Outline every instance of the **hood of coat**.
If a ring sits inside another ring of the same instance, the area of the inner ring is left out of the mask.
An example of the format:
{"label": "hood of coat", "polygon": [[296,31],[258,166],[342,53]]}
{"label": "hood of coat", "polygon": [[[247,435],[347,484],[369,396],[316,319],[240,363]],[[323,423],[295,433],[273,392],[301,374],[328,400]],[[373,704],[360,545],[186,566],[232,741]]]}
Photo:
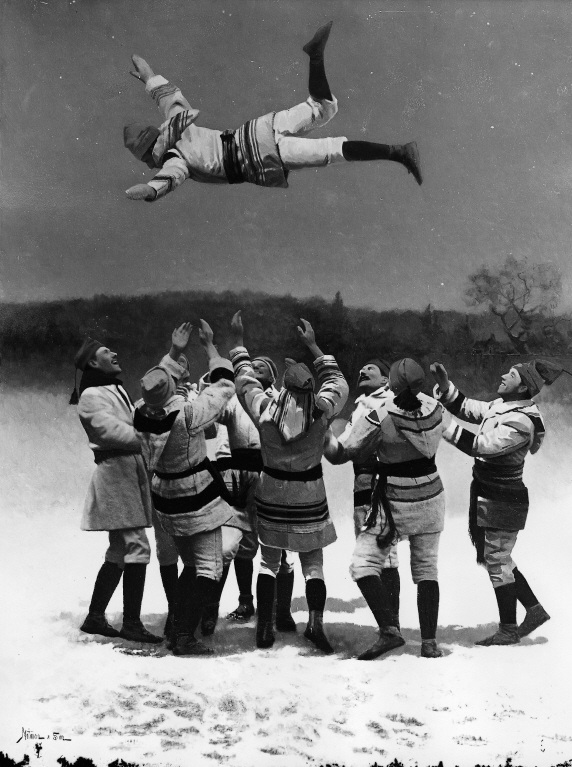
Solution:
{"label": "hood of coat", "polygon": [[395,406],[394,402],[387,403],[387,411],[397,431],[415,447],[424,457],[431,457],[435,454],[443,432],[442,419],[443,408],[441,404],[429,396],[419,393],[418,397],[421,402],[421,408],[415,411],[405,411]]}

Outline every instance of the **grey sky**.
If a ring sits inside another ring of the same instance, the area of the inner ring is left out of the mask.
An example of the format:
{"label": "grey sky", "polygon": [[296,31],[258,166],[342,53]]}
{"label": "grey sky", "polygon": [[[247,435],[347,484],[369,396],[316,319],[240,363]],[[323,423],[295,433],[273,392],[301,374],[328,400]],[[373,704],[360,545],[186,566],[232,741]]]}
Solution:
{"label": "grey sky", "polygon": [[[461,307],[462,284],[473,266],[501,261],[507,254],[557,262],[565,276],[564,305],[572,305],[569,214],[572,185],[572,13],[567,2],[364,2],[255,0],[4,0],[0,14],[2,52],[1,95],[2,137],[1,287],[4,300],[46,299],[102,293],[139,293],[171,289],[248,289],[331,298],[339,288],[347,304],[384,308],[414,306]],[[286,108],[307,98],[307,59],[300,48],[316,28],[331,17],[335,22],[326,53],[326,69],[341,111],[321,134],[394,143],[417,139],[426,182],[420,189],[402,167],[391,163],[346,164],[292,174],[288,190],[201,185],[190,181],[156,205],[126,201],[123,190],[151,174],[122,147],[122,125],[139,119],[159,124],[159,115],[141,84],[128,75],[131,53],[138,52],[160,73],[180,86],[192,105],[202,110],[198,123],[222,130],[272,110]]]}

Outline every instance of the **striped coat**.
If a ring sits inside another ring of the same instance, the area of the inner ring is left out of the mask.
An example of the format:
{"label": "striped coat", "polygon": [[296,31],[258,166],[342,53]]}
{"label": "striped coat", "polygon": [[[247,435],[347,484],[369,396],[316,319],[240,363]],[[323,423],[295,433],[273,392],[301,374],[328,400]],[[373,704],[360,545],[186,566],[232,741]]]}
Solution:
{"label": "striped coat", "polygon": [[[214,424],[219,415],[235,392],[234,383],[222,376],[191,401],[176,393],[164,406],[167,416],[177,413],[170,429],[162,434],[149,434],[149,469],[153,471],[152,488],[153,503],[163,530],[172,536],[189,536],[214,529],[226,523],[232,516],[232,509],[222,498],[210,472],[206,466],[207,450],[205,431]],[[224,376],[233,375],[227,370],[228,361],[221,358],[213,358],[209,363],[211,374],[217,373]],[[140,430],[144,432],[146,421],[141,417],[134,422]]]}
{"label": "striped coat", "polygon": [[537,406],[532,400],[504,401],[500,398],[490,402],[468,398],[451,383],[447,392],[439,398],[448,410],[459,419],[480,425],[476,435],[453,421],[444,435],[445,439],[462,451],[475,458],[472,492],[476,509],[476,524],[480,527],[516,530],[524,528],[528,512],[528,493],[522,479],[525,458],[528,453],[536,453],[544,440],[545,426]]}
{"label": "striped coat", "polygon": [[417,395],[422,404],[421,410],[413,412],[404,411],[395,406],[391,393],[378,409],[361,416],[354,425],[344,444],[339,446],[338,463],[350,460],[360,463],[375,453],[387,476],[386,494],[400,539],[412,535],[441,532],[444,527],[445,503],[443,486],[436,468],[423,470],[427,473],[415,475],[415,471],[401,471],[397,465],[414,466],[417,460],[423,465],[434,458],[443,432],[442,420],[443,406],[433,398],[423,394]]}
{"label": "striped coat", "polygon": [[[309,551],[327,546],[336,540],[336,534],[329,513],[324,483],[321,471],[324,437],[330,421],[341,412],[348,395],[348,386],[334,358],[328,354],[316,359],[314,363],[320,387],[316,397],[317,412],[309,429],[301,438],[288,442],[283,441],[277,426],[269,417],[268,407],[273,401],[254,377],[249,355],[245,347],[238,347],[230,352],[236,376],[237,396],[259,431],[264,466],[256,492],[259,539],[264,545],[295,551]],[[296,480],[273,476],[268,472],[310,472],[310,479]]]}
{"label": "striped coat", "polygon": [[[229,183],[224,167],[221,131],[197,126],[195,122],[199,112],[191,107],[178,88],[157,74],[147,82],[146,89],[156,103],[165,121],[161,126],[159,136],[153,148],[153,160],[161,169],[149,183],[157,192],[156,200],[177,188],[189,178],[197,182],[225,184]],[[239,150],[238,160],[244,180],[255,185],[288,188],[287,173],[282,164],[274,133],[275,112],[272,112],[247,122],[236,131],[235,138]]]}

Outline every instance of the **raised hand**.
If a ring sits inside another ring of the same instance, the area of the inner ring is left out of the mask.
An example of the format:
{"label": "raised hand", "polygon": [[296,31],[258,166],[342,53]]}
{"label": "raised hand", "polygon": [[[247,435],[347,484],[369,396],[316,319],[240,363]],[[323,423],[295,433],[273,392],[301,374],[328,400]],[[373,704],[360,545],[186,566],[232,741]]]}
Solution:
{"label": "raised hand", "polygon": [[193,328],[190,322],[185,322],[173,331],[171,339],[172,341],[172,346],[176,351],[179,354],[183,353],[189,343],[189,339]]}
{"label": "raised hand", "polygon": [[440,363],[437,362],[430,365],[430,371],[435,379],[440,389],[441,393],[445,393],[449,386],[449,379],[447,371],[445,367]]}
{"label": "raised hand", "polygon": [[212,329],[208,323],[204,320],[200,318],[200,322],[199,335],[200,342],[206,349],[211,345],[216,352],[213,342],[214,334]]}
{"label": "raised hand", "polygon": [[317,345],[314,331],[310,323],[301,317],[301,322],[304,327],[297,326],[298,335],[308,348],[315,358],[316,359],[324,354]]}
{"label": "raised hand", "polygon": [[231,331],[233,342],[234,347],[243,345],[244,329],[241,314],[241,309],[233,315],[231,322]]}
{"label": "raised hand", "polygon": [[304,327],[297,326],[298,333],[302,341],[308,346],[315,343],[315,334],[313,329],[310,323],[302,318],[300,320]]}
{"label": "raised hand", "polygon": [[138,184],[126,190],[126,198],[133,200],[154,200],[157,194],[156,190],[148,184]]}
{"label": "raised hand", "polygon": [[135,70],[136,71],[130,70],[130,74],[139,80],[146,84],[149,79],[154,76],[154,72],[145,60],[141,57],[135,54],[134,53],[132,60]]}

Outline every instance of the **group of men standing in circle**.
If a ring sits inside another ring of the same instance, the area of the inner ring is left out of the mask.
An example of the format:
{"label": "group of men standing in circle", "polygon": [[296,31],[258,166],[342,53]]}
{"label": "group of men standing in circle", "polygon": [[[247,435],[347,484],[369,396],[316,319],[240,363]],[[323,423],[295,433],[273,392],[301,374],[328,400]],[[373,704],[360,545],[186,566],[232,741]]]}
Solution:
{"label": "group of men standing in circle", "polygon": [[[192,330],[188,322],[173,331],[169,353],[141,378],[141,399],[134,404],[119,379],[121,368],[116,354],[97,341],[87,338],[76,356],[75,365],[82,373],[79,394],[72,395],[97,463],[84,507],[82,529],[109,531],[109,547],[97,578],[82,632],[158,644],[165,639],[172,654],[200,656],[213,653],[195,634],[211,635],[216,629],[221,593],[233,561],[239,590],[239,605],[229,618],[246,623],[255,613],[252,589],[254,558],[260,546],[260,567],[256,584],[256,646],[269,649],[275,642],[275,631],[297,631],[291,612],[295,552],[300,559],[309,614],[304,636],[325,654],[334,652],[323,626],[326,592],[322,549],[336,541],[323,479],[322,457],[334,464],[354,463],[354,515],[356,543],[349,570],[379,625],[379,638],[357,658],[368,661],[404,644],[399,619],[398,541],[410,540],[412,580],[416,583],[422,658],[442,657],[437,641],[439,600],[438,547],[445,516],[445,493],[434,461],[441,438],[475,458],[469,505],[469,530],[478,558],[488,571],[499,609],[499,629],[477,645],[515,645],[550,618],[510,556],[528,512],[528,493],[522,479],[525,457],[540,448],[546,428],[533,398],[564,371],[545,359],[516,364],[502,378],[495,400],[488,402],[468,398],[451,383],[443,364],[430,365],[436,384],[433,396],[423,393],[427,376],[413,359],[367,361],[358,374],[359,395],[344,432],[336,439],[330,426],[345,406],[350,389],[333,356],[321,351],[310,323],[302,319],[297,334],[313,359],[313,369],[288,357],[281,388],[275,363],[267,356],[251,357],[244,345],[241,312],[232,317],[230,360],[219,355],[210,326],[202,319],[198,335],[208,361],[208,371],[197,384],[189,384],[189,362],[185,354]],[[150,633],[141,622],[141,607],[150,548],[145,529],[155,527],[157,553],[168,609],[163,638]],[[104,611],[123,576],[123,626],[119,631],[108,623]],[[517,623],[517,601],[527,610],[523,622]],[[457,419],[479,425],[476,433],[463,428]]]}

